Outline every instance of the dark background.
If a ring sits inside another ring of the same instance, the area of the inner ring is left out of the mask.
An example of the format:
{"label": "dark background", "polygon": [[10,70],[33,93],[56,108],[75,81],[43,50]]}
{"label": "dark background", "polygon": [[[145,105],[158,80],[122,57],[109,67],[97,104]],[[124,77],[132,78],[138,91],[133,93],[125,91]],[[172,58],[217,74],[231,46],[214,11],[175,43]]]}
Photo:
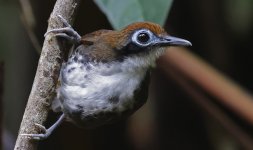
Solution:
{"label": "dark background", "polygon": [[[163,70],[156,69],[153,74],[150,90],[150,94],[149,103],[131,118],[112,125],[105,126],[94,130],[87,130],[81,129],[69,123],[65,123],[47,140],[40,144],[40,149],[55,150],[59,149],[63,150],[76,149],[140,149],[147,150],[151,149],[194,150],[206,150],[210,149],[221,150],[231,149],[238,150],[243,148],[233,136],[223,127],[197,105],[175,82],[166,76]],[[253,57],[253,1],[249,0],[207,0],[203,1],[197,0],[186,1],[182,0],[175,0],[165,25],[165,29],[171,34],[177,36],[190,40],[194,45],[188,50],[200,56],[210,64],[231,78],[244,87],[250,92],[253,88],[252,71]],[[4,92],[2,106],[1,110],[3,118],[3,137],[6,150],[13,149],[14,144],[22,117],[32,84],[37,65],[39,55],[34,48],[20,19],[21,10],[18,2],[14,1],[0,0],[0,59],[4,64]],[[83,1],[76,20],[74,27],[81,35],[103,28],[106,29],[112,29],[105,16],[92,1]],[[43,35],[47,27],[47,20],[53,7],[55,1],[49,0],[31,1],[34,13],[36,25],[34,27],[34,32],[39,41],[41,46],[44,39]],[[229,110],[215,102],[220,107],[238,124],[243,131],[252,135],[252,127]],[[49,118],[48,126],[57,118],[52,114]]]}

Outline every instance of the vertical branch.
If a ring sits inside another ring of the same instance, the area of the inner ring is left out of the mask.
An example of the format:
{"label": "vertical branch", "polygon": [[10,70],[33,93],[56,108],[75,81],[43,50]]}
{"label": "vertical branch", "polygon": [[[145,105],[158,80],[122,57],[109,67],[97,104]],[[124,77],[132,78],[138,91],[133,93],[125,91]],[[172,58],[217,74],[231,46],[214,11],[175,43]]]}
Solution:
{"label": "vertical branch", "polygon": [[[32,88],[25,111],[24,113],[15,147],[15,150],[33,150],[37,149],[37,142],[33,141],[26,137],[19,135],[25,133],[38,133],[34,125],[36,123],[43,124],[46,120],[48,113],[49,109],[49,105],[54,95],[55,88],[58,78],[61,65],[63,58],[63,53],[60,51],[59,46],[55,38],[52,38],[49,34],[45,39],[39,61],[37,70]],[[49,19],[48,30],[55,28],[59,28],[64,26],[63,25],[56,16],[60,14],[64,18],[71,23],[73,22],[73,19],[76,13],[77,7],[80,3],[80,0],[57,0],[52,13],[51,14]]]}

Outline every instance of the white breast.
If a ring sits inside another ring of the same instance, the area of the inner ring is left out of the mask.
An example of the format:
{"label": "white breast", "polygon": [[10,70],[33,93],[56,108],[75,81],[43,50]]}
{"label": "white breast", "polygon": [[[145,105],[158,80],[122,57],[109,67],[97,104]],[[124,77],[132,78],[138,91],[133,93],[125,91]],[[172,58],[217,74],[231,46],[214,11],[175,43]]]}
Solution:
{"label": "white breast", "polygon": [[[98,109],[103,109],[106,107],[107,111],[116,107],[119,111],[123,111],[125,104],[131,105],[131,101],[135,90],[138,88],[140,83],[143,79],[147,70],[143,68],[137,71],[125,71],[124,68],[121,68],[121,65],[114,63],[110,65],[107,65],[100,63],[96,65],[92,64],[86,64],[87,66],[81,68],[82,64],[74,63],[65,68],[62,73],[62,85],[59,90],[59,94],[64,98],[63,103],[63,107],[66,105],[72,109],[76,109],[76,107],[81,105],[84,110],[89,114]],[[118,103],[111,103],[108,99],[118,97]],[[72,68],[70,72],[67,71]]]}
{"label": "white breast", "polygon": [[[145,75],[148,68],[155,63],[155,60],[158,56],[158,54],[152,54],[148,55],[144,55],[144,57],[130,57],[126,59],[122,62],[102,63],[98,63],[94,62],[84,64],[77,61],[67,65],[61,69],[61,86],[58,91],[58,97],[62,99],[61,102],[61,108],[67,107],[73,110],[80,108],[80,105],[85,114],[90,114],[97,110],[107,109],[108,110],[117,108],[119,111],[123,111],[126,107],[131,107],[134,92],[139,86]],[[118,101],[116,103],[108,101],[109,99],[116,97]]]}

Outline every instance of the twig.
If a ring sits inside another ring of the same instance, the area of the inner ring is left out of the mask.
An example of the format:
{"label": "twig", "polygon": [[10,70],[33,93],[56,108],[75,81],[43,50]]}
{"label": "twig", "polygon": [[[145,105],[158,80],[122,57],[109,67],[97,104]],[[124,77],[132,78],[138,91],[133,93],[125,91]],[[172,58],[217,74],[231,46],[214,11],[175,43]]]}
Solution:
{"label": "twig", "polygon": [[164,63],[169,64],[175,68],[185,76],[190,79],[203,89],[213,96],[223,104],[232,110],[237,114],[243,119],[253,125],[253,99],[252,95],[247,92],[241,87],[227,77],[220,73],[212,67],[202,60],[195,55],[182,48],[170,48],[168,53],[163,58]]}
{"label": "twig", "polygon": [[36,24],[35,18],[32,8],[32,6],[29,0],[19,0],[21,7],[22,12],[25,19],[26,19],[27,25],[33,28]]}
{"label": "twig", "polygon": [[34,26],[36,25],[34,14],[32,8],[32,6],[29,0],[19,0],[21,7],[22,15],[21,13],[20,17],[25,29],[26,29],[28,35],[35,49],[38,53],[39,55],[41,52],[41,44],[40,46],[39,41],[35,34],[33,30],[34,30]]}
{"label": "twig", "polygon": [[193,99],[192,100],[200,106],[202,110],[206,112],[221,124],[234,138],[238,140],[245,149],[253,149],[253,139],[246,133],[233,121],[218,107],[214,104],[203,94],[199,91],[184,78],[177,70],[179,68],[169,67],[167,66],[171,64],[166,63],[163,61],[164,62],[160,62],[160,66],[173,80],[174,81],[179,84],[182,89],[186,91],[186,93],[190,95]]}
{"label": "twig", "polygon": [[[15,147],[15,150],[37,150],[37,142],[33,141],[26,137],[19,134],[29,133],[38,133],[34,125],[36,123],[43,124],[46,120],[48,114],[49,108],[49,104],[50,104],[54,94],[55,88],[58,78],[61,65],[63,58],[63,53],[60,49],[56,39],[48,35],[45,39],[39,61],[38,66],[33,85],[28,101],[26,109],[24,113]],[[58,28],[63,27],[63,25],[56,16],[61,15],[68,21],[72,24],[77,8],[80,4],[80,0],[57,0],[52,13],[51,14],[49,20],[48,31],[54,28]]]}
{"label": "twig", "polygon": [[24,24],[24,28],[25,28],[30,39],[32,43],[32,44],[39,55],[41,52],[41,45],[39,43],[38,39],[35,34],[34,35],[33,28],[30,26],[29,26],[24,15],[22,13],[20,17],[23,24]]}

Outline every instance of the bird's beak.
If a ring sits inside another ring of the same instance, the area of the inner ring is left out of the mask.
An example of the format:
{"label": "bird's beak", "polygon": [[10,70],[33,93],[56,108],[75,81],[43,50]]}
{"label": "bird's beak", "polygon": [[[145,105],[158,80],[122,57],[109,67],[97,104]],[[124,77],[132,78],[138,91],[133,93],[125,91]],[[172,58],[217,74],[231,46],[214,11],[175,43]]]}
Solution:
{"label": "bird's beak", "polygon": [[162,44],[170,46],[192,46],[191,42],[187,40],[184,39],[171,36],[165,36],[160,38],[161,42],[160,40],[161,44]]}

